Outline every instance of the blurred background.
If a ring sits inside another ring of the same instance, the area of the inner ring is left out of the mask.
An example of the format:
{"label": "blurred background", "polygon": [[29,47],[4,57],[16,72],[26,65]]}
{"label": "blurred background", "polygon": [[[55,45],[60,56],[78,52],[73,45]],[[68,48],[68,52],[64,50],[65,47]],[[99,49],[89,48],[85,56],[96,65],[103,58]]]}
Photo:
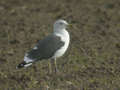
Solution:
{"label": "blurred background", "polygon": [[[0,90],[119,90],[120,88],[120,0],[0,0]],[[49,34],[53,32],[53,23],[58,19],[64,19],[73,25],[68,30],[71,37],[71,41],[70,46],[67,51],[65,55],[57,60],[58,67],[60,72],[58,74],[52,73],[51,76],[48,72],[48,60],[44,60],[35,64],[28,68],[24,69],[16,70],[16,65],[18,65],[23,59],[25,52],[32,48],[36,43],[39,40],[43,38]]]}

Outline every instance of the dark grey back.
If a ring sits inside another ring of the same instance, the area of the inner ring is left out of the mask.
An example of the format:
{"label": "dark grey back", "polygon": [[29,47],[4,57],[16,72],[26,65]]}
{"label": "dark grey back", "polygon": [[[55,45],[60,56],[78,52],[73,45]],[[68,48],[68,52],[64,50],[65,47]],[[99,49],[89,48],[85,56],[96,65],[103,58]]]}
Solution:
{"label": "dark grey back", "polygon": [[48,36],[42,40],[40,40],[36,46],[38,49],[33,49],[28,52],[28,57],[35,60],[47,59],[52,57],[58,49],[60,49],[64,44],[63,40],[62,42],[61,39],[61,38],[53,34],[52,34]]}

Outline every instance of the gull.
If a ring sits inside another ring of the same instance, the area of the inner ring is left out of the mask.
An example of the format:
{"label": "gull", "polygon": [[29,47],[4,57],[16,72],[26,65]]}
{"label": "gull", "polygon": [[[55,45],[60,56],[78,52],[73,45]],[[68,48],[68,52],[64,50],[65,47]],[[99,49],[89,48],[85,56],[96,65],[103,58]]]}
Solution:
{"label": "gull", "polygon": [[46,60],[50,59],[50,60],[54,61],[55,69],[56,73],[58,71],[56,61],[56,59],[62,56],[63,56],[63,55],[66,51],[69,45],[70,39],[70,37],[68,31],[66,29],[69,24],[64,20],[60,19],[61,20],[58,20],[54,23],[53,28],[53,33],[49,34],[48,36],[41,40],[36,44],[34,48],[27,52],[24,57],[24,61],[17,65],[19,66],[15,67],[18,69],[21,68],[25,67],[25,68],[32,65],[33,63],[37,61]]}

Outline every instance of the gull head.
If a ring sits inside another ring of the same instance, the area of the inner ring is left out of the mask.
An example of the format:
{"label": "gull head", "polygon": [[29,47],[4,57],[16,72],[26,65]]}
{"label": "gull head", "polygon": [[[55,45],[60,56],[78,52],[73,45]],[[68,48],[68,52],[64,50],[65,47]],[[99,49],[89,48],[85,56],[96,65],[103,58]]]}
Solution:
{"label": "gull head", "polygon": [[68,23],[64,20],[60,19],[62,20],[57,20],[54,24],[54,30],[59,30],[66,29],[66,28],[68,25]]}

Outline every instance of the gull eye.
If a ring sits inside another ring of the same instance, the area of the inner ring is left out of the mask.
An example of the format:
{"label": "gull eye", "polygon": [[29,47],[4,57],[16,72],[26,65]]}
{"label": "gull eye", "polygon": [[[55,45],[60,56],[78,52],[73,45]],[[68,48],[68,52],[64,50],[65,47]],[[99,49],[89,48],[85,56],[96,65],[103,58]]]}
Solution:
{"label": "gull eye", "polygon": [[58,24],[63,25],[63,23],[61,22]]}

